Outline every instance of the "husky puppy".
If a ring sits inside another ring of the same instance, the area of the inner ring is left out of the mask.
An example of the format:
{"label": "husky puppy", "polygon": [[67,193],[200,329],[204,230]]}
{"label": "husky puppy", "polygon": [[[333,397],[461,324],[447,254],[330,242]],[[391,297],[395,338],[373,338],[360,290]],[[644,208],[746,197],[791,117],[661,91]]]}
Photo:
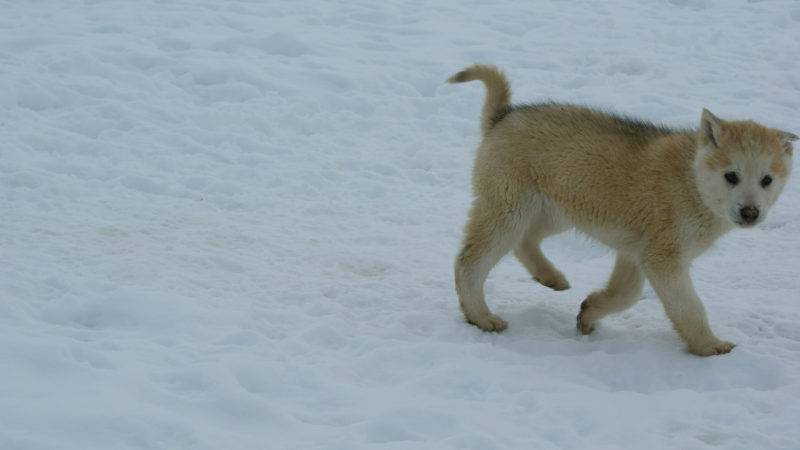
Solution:
{"label": "husky puppy", "polygon": [[511,106],[510,86],[504,74],[493,66],[473,65],[449,78],[450,84],[481,80],[487,90],[481,121],[483,139],[477,151],[473,174],[474,200],[465,229],[462,248],[455,261],[455,286],[466,321],[486,331],[503,331],[508,323],[488,310],[482,289],[487,275],[500,258],[512,250],[536,281],[557,291],[571,287],[564,276],[543,254],[539,245],[546,237],[574,228],[618,251],[615,266],[607,285],[586,298],[577,317],[577,328],[586,335],[592,332],[597,321],[608,314],[621,312],[638,302],[646,278],[657,293],[674,328],[694,355],[704,356],[729,353],[735,344],[718,339],[710,328],[704,307],[693,286],[688,272],[693,259],[708,249],[719,236],[734,228],[751,228],[763,221],[785,185],[791,169],[792,143],[798,136],[749,121],[724,121],[703,109],[699,130],[674,130],[573,105],[551,103]]}

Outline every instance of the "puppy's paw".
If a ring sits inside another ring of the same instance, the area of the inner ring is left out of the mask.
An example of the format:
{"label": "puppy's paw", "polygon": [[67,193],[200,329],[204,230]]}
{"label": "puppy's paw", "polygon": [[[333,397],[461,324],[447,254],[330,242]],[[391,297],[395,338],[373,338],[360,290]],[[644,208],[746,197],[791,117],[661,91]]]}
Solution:
{"label": "puppy's paw", "polygon": [[589,298],[588,298],[582,302],[581,306],[581,310],[577,317],[577,327],[580,332],[586,335],[590,334],[595,328],[595,320],[590,319],[588,311],[589,311]]}
{"label": "puppy's paw", "polygon": [[502,331],[508,328],[508,323],[497,315],[491,313],[484,316],[467,318],[467,321],[485,331],[496,332]]}
{"label": "puppy's paw", "polygon": [[709,356],[725,354],[729,353],[736,345],[730,342],[718,340],[707,342],[707,343],[695,345],[690,345],[688,349],[690,353],[700,356]]}
{"label": "puppy's paw", "polygon": [[561,272],[557,271],[554,271],[549,273],[537,275],[533,279],[544,286],[548,287],[556,291],[561,291],[569,289],[571,287],[565,276]]}

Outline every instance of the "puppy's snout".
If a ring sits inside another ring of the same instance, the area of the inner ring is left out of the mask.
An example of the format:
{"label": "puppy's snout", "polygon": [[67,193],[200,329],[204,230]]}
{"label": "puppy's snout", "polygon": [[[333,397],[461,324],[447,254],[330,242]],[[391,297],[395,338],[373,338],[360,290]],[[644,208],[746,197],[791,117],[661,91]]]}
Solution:
{"label": "puppy's snout", "polygon": [[750,224],[755,222],[758,218],[759,214],[759,210],[754,207],[750,207],[746,206],[746,207],[741,208],[740,213],[743,222]]}

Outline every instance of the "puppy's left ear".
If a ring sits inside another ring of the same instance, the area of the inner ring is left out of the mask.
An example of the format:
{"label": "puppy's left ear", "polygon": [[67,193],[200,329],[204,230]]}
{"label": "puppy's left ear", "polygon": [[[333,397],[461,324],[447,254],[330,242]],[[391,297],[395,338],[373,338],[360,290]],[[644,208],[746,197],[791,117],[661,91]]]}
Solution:
{"label": "puppy's left ear", "polygon": [[719,148],[719,141],[723,133],[723,122],[706,109],[703,109],[701,120],[700,132],[701,140],[701,146],[711,145],[715,148]]}
{"label": "puppy's left ear", "polygon": [[779,131],[779,137],[782,143],[784,151],[790,156],[792,156],[793,148],[791,141],[795,141],[800,139],[797,135],[787,132],[783,131]]}

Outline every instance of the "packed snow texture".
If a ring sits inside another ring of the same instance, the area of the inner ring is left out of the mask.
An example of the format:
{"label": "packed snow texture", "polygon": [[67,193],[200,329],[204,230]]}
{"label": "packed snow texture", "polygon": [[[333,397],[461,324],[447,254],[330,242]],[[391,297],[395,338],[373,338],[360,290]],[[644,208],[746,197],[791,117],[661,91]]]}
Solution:
{"label": "packed snow texture", "polygon": [[504,258],[485,286],[490,307],[511,323],[503,334],[485,333],[463,321],[454,291],[452,267],[471,200],[470,177],[484,92],[481,82],[446,86],[446,77],[475,62],[494,63],[508,73],[517,103],[549,99],[589,105],[676,127],[696,127],[703,107],[726,119],[749,119],[800,134],[800,2],[751,0],[391,1],[42,0],[0,2],[0,449],[474,449],[800,449],[800,183],[792,178],[764,226],[730,233],[693,264],[692,276],[718,337],[739,344],[730,355],[702,358],[688,355],[650,287],[635,308],[602,320],[591,336],[578,335],[574,322],[581,300],[606,282],[614,256],[599,244],[569,233],[546,240],[545,252],[568,277],[573,289],[555,293],[535,283],[514,258]]}

